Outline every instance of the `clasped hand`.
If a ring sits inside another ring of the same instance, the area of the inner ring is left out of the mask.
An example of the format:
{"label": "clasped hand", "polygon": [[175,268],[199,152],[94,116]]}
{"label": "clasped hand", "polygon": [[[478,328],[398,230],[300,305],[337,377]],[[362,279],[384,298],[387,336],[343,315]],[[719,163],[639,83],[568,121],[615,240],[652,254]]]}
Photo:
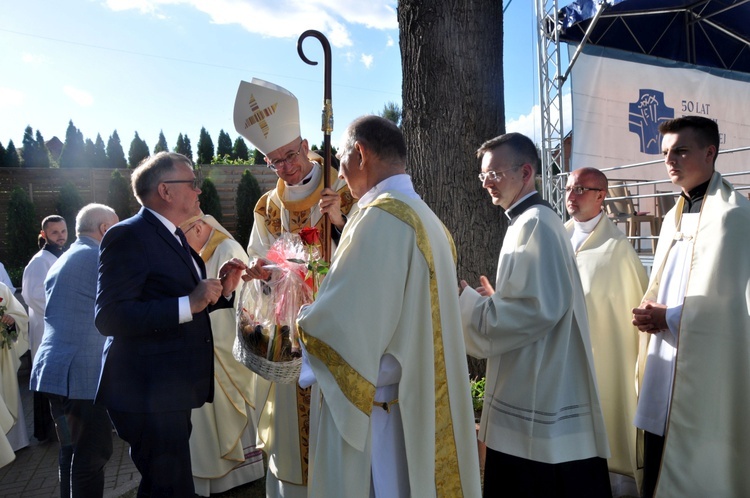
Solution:
{"label": "clasped hand", "polygon": [[190,307],[192,313],[199,313],[208,306],[216,303],[222,296],[228,296],[232,294],[239,284],[244,272],[248,270],[248,266],[244,262],[237,258],[233,258],[223,264],[219,271],[219,278],[210,278],[201,280],[194,290],[189,294]]}
{"label": "clasped hand", "polygon": [[668,330],[668,325],[666,319],[666,313],[667,307],[663,305],[650,300],[644,300],[638,308],[632,309],[633,317],[632,322],[641,332],[656,333],[662,330]]}

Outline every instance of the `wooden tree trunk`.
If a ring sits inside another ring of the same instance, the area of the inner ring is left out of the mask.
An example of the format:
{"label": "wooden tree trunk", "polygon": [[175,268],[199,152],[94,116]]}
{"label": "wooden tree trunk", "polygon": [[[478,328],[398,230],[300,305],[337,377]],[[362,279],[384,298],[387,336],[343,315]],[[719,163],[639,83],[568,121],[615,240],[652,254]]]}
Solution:
{"label": "wooden tree trunk", "polygon": [[[479,275],[486,275],[494,282],[498,255],[507,226],[507,220],[499,207],[494,206],[477,177],[481,165],[474,152],[486,140],[506,132],[504,112],[502,2],[495,0],[399,0],[398,13],[402,67],[403,129],[408,151],[407,168],[413,179],[417,191],[441,219],[453,235],[458,253],[458,277],[476,287]],[[473,376],[484,374],[483,365],[471,361],[470,369]]]}

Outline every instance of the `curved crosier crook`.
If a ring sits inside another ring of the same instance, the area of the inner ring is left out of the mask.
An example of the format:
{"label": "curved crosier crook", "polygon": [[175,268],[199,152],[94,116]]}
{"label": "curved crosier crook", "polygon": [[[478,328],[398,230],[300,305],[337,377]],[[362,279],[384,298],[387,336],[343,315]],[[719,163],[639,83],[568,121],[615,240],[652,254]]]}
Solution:
{"label": "curved crosier crook", "polygon": [[[301,34],[298,40],[297,47],[298,54],[304,62],[310,65],[317,65],[318,62],[310,60],[304,53],[302,46],[303,41],[309,37],[313,37],[319,40],[323,48],[324,54],[324,100],[322,114],[322,130],[324,133],[324,162],[323,169],[324,187],[329,189],[330,185],[331,155],[331,144],[330,137],[333,130],[333,116],[331,96],[331,46],[325,35],[316,30],[307,30]],[[329,216],[326,214],[323,225],[322,250],[324,259],[330,262],[331,250],[331,225]]]}

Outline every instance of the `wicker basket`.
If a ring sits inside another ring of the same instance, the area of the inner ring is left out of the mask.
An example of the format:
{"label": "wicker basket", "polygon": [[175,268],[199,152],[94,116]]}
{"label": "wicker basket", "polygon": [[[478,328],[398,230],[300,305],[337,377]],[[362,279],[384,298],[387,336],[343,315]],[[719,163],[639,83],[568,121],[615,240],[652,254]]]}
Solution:
{"label": "wicker basket", "polygon": [[290,361],[280,362],[274,362],[255,354],[251,351],[241,346],[242,337],[238,334],[233,351],[235,358],[252,371],[264,378],[270,381],[286,384],[292,384],[297,382],[301,370],[302,358],[296,358]]}
{"label": "wicker basket", "polygon": [[[299,377],[302,361],[301,357],[293,358],[287,361],[272,361],[256,353],[246,342],[243,336],[240,315],[242,311],[241,305],[238,311],[236,336],[233,351],[235,359],[257,374],[266,379],[273,382],[288,384],[296,383]],[[243,284],[240,294],[240,303],[245,303],[248,295],[250,281]]]}

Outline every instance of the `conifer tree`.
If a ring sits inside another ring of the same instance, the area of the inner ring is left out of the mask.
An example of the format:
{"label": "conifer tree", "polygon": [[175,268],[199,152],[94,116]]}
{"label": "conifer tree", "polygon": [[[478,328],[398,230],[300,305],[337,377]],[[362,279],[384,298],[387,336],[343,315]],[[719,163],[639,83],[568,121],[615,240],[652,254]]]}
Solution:
{"label": "conifer tree", "polygon": [[385,104],[383,109],[380,114],[380,116],[391,121],[398,126],[401,126],[402,112],[401,107],[394,102],[390,101]]}
{"label": "conifer tree", "polygon": [[198,151],[197,164],[202,165],[206,165],[211,164],[214,156],[214,147],[213,142],[209,134],[203,126],[202,126],[198,143]]}
{"label": "conifer tree", "polygon": [[169,151],[165,136],[164,137],[163,131],[160,131],[158,141],[154,148],[154,154],[164,151]]}
{"label": "conifer tree", "polygon": [[[83,201],[75,184],[71,182],[67,182],[61,187],[56,206],[57,213],[65,219],[68,227],[75,227],[75,221],[77,213],[83,206]],[[67,245],[68,247],[75,239],[74,230],[70,230]]]}
{"label": "conifer tree", "polygon": [[218,221],[221,223],[222,219],[222,213],[219,195],[214,183],[210,178],[205,178],[202,183],[201,188],[201,194],[199,194],[199,199],[201,208],[205,214],[210,214]]}
{"label": "conifer tree", "polygon": [[20,159],[18,153],[12,140],[13,139],[9,140],[5,155],[5,167],[12,168],[16,168],[20,167]]}
{"label": "conifer tree", "polygon": [[5,167],[5,160],[6,150],[1,141],[0,144],[0,168]]}
{"label": "conifer tree", "polygon": [[114,130],[113,134],[109,137],[106,149],[107,159],[109,168],[116,169],[127,168],[127,163],[119,136],[116,130]]}
{"label": "conifer tree", "polygon": [[248,147],[246,143],[242,137],[237,137],[234,143],[232,152],[231,159],[236,160],[249,161],[249,151]]}
{"label": "conifer tree", "polygon": [[131,142],[128,157],[128,166],[132,169],[136,168],[142,160],[149,156],[149,149],[147,144],[139,136],[136,131],[134,138]]}
{"label": "conifer tree", "polygon": [[182,154],[188,157],[191,161],[195,161],[194,160],[192,149],[191,142],[187,134],[185,134],[184,137],[184,148],[185,152]]}
{"label": "conifer tree", "polygon": [[83,160],[79,167],[93,168],[95,161],[95,144],[91,139],[87,138],[84,143],[84,151]]}
{"label": "conifer tree", "polygon": [[245,170],[238,186],[236,197],[236,217],[237,221],[236,238],[242,247],[247,247],[254,221],[254,212],[255,206],[262,195],[259,184],[256,179],[249,170]]}
{"label": "conifer tree", "polygon": [[128,182],[117,169],[112,174],[108,189],[107,200],[107,205],[114,209],[120,220],[128,219],[131,215],[130,204],[130,200],[132,196]]}
{"label": "conifer tree", "polygon": [[24,189],[17,187],[12,190],[8,204],[7,221],[7,231],[6,238],[8,251],[7,255],[8,259],[6,263],[10,268],[17,267],[24,267],[38,248],[37,243],[37,238],[39,227],[36,220],[35,208],[28,194]]}
{"label": "conifer tree", "polygon": [[23,140],[23,145],[21,153],[22,159],[22,166],[28,168],[49,168],[50,164],[49,153],[41,133],[37,130],[35,139],[31,126],[27,126],[24,133]]}
{"label": "conifer tree", "polygon": [[76,128],[71,120],[66,131],[66,137],[62,151],[59,160],[59,164],[61,168],[71,168],[82,167],[82,163],[84,159],[84,141],[82,133]]}
{"label": "conifer tree", "polygon": [[222,129],[219,134],[217,147],[216,154],[217,157],[223,159],[225,155],[231,158],[232,152],[232,145],[231,136]]}
{"label": "conifer tree", "polygon": [[174,152],[179,153],[184,155],[184,141],[182,133],[179,133],[176,144],[174,150]]}
{"label": "conifer tree", "polygon": [[36,144],[34,137],[32,126],[27,126],[24,131],[24,134],[22,140],[22,147],[21,152],[22,166],[27,168],[32,167],[36,167]]}
{"label": "conifer tree", "polygon": [[253,159],[253,164],[260,165],[265,165],[265,157],[263,153],[258,149],[257,148],[254,150]]}
{"label": "conifer tree", "polygon": [[97,168],[108,168],[108,160],[107,156],[104,142],[100,134],[97,133],[96,142],[95,140],[92,167]]}
{"label": "conifer tree", "polygon": [[51,167],[50,154],[45,141],[39,130],[36,130],[36,161],[37,167],[43,168],[47,168]]}

